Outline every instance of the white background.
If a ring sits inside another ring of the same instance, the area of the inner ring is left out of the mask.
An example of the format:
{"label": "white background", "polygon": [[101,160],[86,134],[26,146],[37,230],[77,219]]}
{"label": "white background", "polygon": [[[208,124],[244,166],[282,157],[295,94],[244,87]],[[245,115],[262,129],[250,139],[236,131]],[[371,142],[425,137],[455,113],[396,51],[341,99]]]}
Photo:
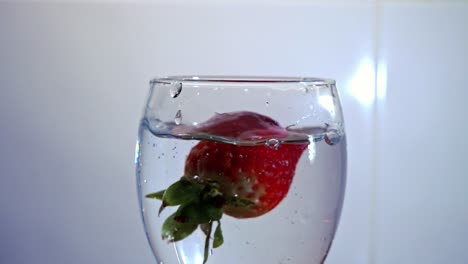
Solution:
{"label": "white background", "polygon": [[97,2],[0,2],[0,264],[85,263],[155,263],[139,218],[133,160],[137,127],[150,79],[156,76],[180,74],[295,75],[336,78],[341,93],[347,126],[349,149],[348,185],[342,219],[327,264],[468,263],[468,227],[468,141],[465,137],[468,111],[464,102],[468,96],[468,2],[464,1],[226,1],[180,1]]}

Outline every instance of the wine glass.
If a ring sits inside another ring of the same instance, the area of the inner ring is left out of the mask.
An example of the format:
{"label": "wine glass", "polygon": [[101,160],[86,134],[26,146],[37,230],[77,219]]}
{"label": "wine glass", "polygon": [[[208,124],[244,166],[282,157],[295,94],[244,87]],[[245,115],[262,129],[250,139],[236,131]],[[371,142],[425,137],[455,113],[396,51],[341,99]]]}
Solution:
{"label": "wine glass", "polygon": [[135,158],[139,201],[146,234],[157,263],[171,264],[232,263],[324,263],[329,250],[339,221],[344,197],[346,174],[346,140],[341,106],[334,79],[277,77],[205,76],[176,76],[153,79],[140,124]]}

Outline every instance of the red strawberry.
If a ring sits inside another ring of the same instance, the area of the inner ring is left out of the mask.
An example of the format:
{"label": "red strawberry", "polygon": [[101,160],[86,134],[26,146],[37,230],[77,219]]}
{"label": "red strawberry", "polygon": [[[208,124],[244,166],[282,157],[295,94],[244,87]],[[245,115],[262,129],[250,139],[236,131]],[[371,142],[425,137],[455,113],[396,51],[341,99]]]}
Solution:
{"label": "red strawberry", "polygon": [[264,140],[279,140],[288,136],[288,131],[280,126],[276,121],[268,117],[252,112],[234,112],[230,113],[219,114],[196,127],[179,126],[172,131],[177,134],[206,135],[221,138],[233,139],[237,142],[241,141],[248,145],[238,145],[206,140],[201,141],[191,149],[185,164],[184,176],[166,190],[147,195],[147,197],[161,199],[163,203],[159,211],[168,206],[180,205],[177,211],[164,222],[162,229],[162,238],[175,242],[183,239],[194,231],[199,225],[206,235],[205,248],[205,263],[208,257],[209,243],[213,222],[217,221],[218,225],[214,233],[213,247],[219,247],[223,241],[220,225],[220,220],[223,213],[238,218],[258,217],[268,212],[277,206],[287,194],[294,175],[297,163],[307,144],[280,144],[276,146],[269,146],[257,144]]}
{"label": "red strawberry", "polygon": [[206,134],[229,138],[237,140],[259,140],[271,138],[284,138],[288,135],[288,131],[280,126],[276,121],[266,116],[251,112],[244,111],[240,112],[224,113],[218,114],[196,127],[186,126],[177,126],[173,129],[173,133],[178,134],[194,134],[198,135],[202,134]]}
{"label": "red strawberry", "polygon": [[307,145],[303,144],[282,144],[276,149],[264,145],[252,146],[241,146],[211,141],[200,141],[191,151],[186,161],[184,176],[188,179],[203,182],[215,182],[219,184],[221,193],[227,197],[236,197],[254,202],[249,206],[240,207],[226,203],[223,208],[223,212],[231,216],[239,218],[256,217],[266,213],[278,205],[288,192],[295,170],[297,162]]}

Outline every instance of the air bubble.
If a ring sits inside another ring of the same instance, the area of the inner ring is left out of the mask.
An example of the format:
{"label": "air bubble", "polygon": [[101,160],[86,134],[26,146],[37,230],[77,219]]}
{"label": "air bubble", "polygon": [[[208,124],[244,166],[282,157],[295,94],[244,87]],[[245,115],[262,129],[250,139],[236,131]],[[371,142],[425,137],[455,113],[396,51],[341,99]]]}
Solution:
{"label": "air bubble", "polygon": [[329,129],[326,133],[325,138],[325,142],[329,145],[335,145],[339,143],[341,138],[340,134],[339,134],[338,130],[334,129]]}
{"label": "air bubble", "polygon": [[170,96],[173,98],[175,98],[179,96],[182,90],[182,83],[176,83],[171,85],[173,86],[170,89]]}
{"label": "air bubble", "polygon": [[176,125],[180,125],[182,121],[182,115],[181,110],[178,110],[175,116],[175,117],[174,121]]}
{"label": "air bubble", "polygon": [[265,145],[269,147],[274,149],[278,149],[278,148],[280,145],[280,141],[278,139],[272,138],[270,139],[268,139],[265,143]]}

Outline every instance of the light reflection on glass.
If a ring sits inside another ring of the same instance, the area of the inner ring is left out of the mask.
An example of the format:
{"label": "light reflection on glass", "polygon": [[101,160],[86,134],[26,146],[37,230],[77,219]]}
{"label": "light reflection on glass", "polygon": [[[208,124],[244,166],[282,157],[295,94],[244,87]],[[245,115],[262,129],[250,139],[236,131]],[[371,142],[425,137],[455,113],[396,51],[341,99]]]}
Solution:
{"label": "light reflection on glass", "polygon": [[202,263],[204,258],[203,253],[203,247],[197,241],[197,237],[194,237],[192,233],[192,236],[188,238],[190,240],[188,241],[180,241],[176,243],[174,243],[174,248],[176,252],[179,263]]}
{"label": "light reflection on glass", "polygon": [[139,140],[137,140],[135,148],[135,155],[134,162],[137,166],[138,164],[140,149],[140,144]]}
{"label": "light reflection on glass", "polygon": [[381,59],[379,59],[379,61],[377,71],[377,88],[376,86],[377,94],[377,98],[379,101],[383,101],[385,99],[387,91],[387,65],[385,60]]}
{"label": "light reflection on glass", "polygon": [[355,72],[352,76],[348,83],[348,91],[352,97],[353,97],[361,104],[365,106],[369,106],[374,103],[375,95],[375,69],[373,61],[368,57],[364,57],[359,64]]}
{"label": "light reflection on glass", "polygon": [[314,161],[316,154],[316,148],[313,135],[312,137],[310,134],[308,137],[309,142],[308,149],[308,157],[310,162],[312,163]]}
{"label": "light reflection on glass", "polygon": [[318,98],[318,101],[321,106],[329,112],[332,118],[335,118],[335,105],[333,99],[330,95],[323,95]]}

